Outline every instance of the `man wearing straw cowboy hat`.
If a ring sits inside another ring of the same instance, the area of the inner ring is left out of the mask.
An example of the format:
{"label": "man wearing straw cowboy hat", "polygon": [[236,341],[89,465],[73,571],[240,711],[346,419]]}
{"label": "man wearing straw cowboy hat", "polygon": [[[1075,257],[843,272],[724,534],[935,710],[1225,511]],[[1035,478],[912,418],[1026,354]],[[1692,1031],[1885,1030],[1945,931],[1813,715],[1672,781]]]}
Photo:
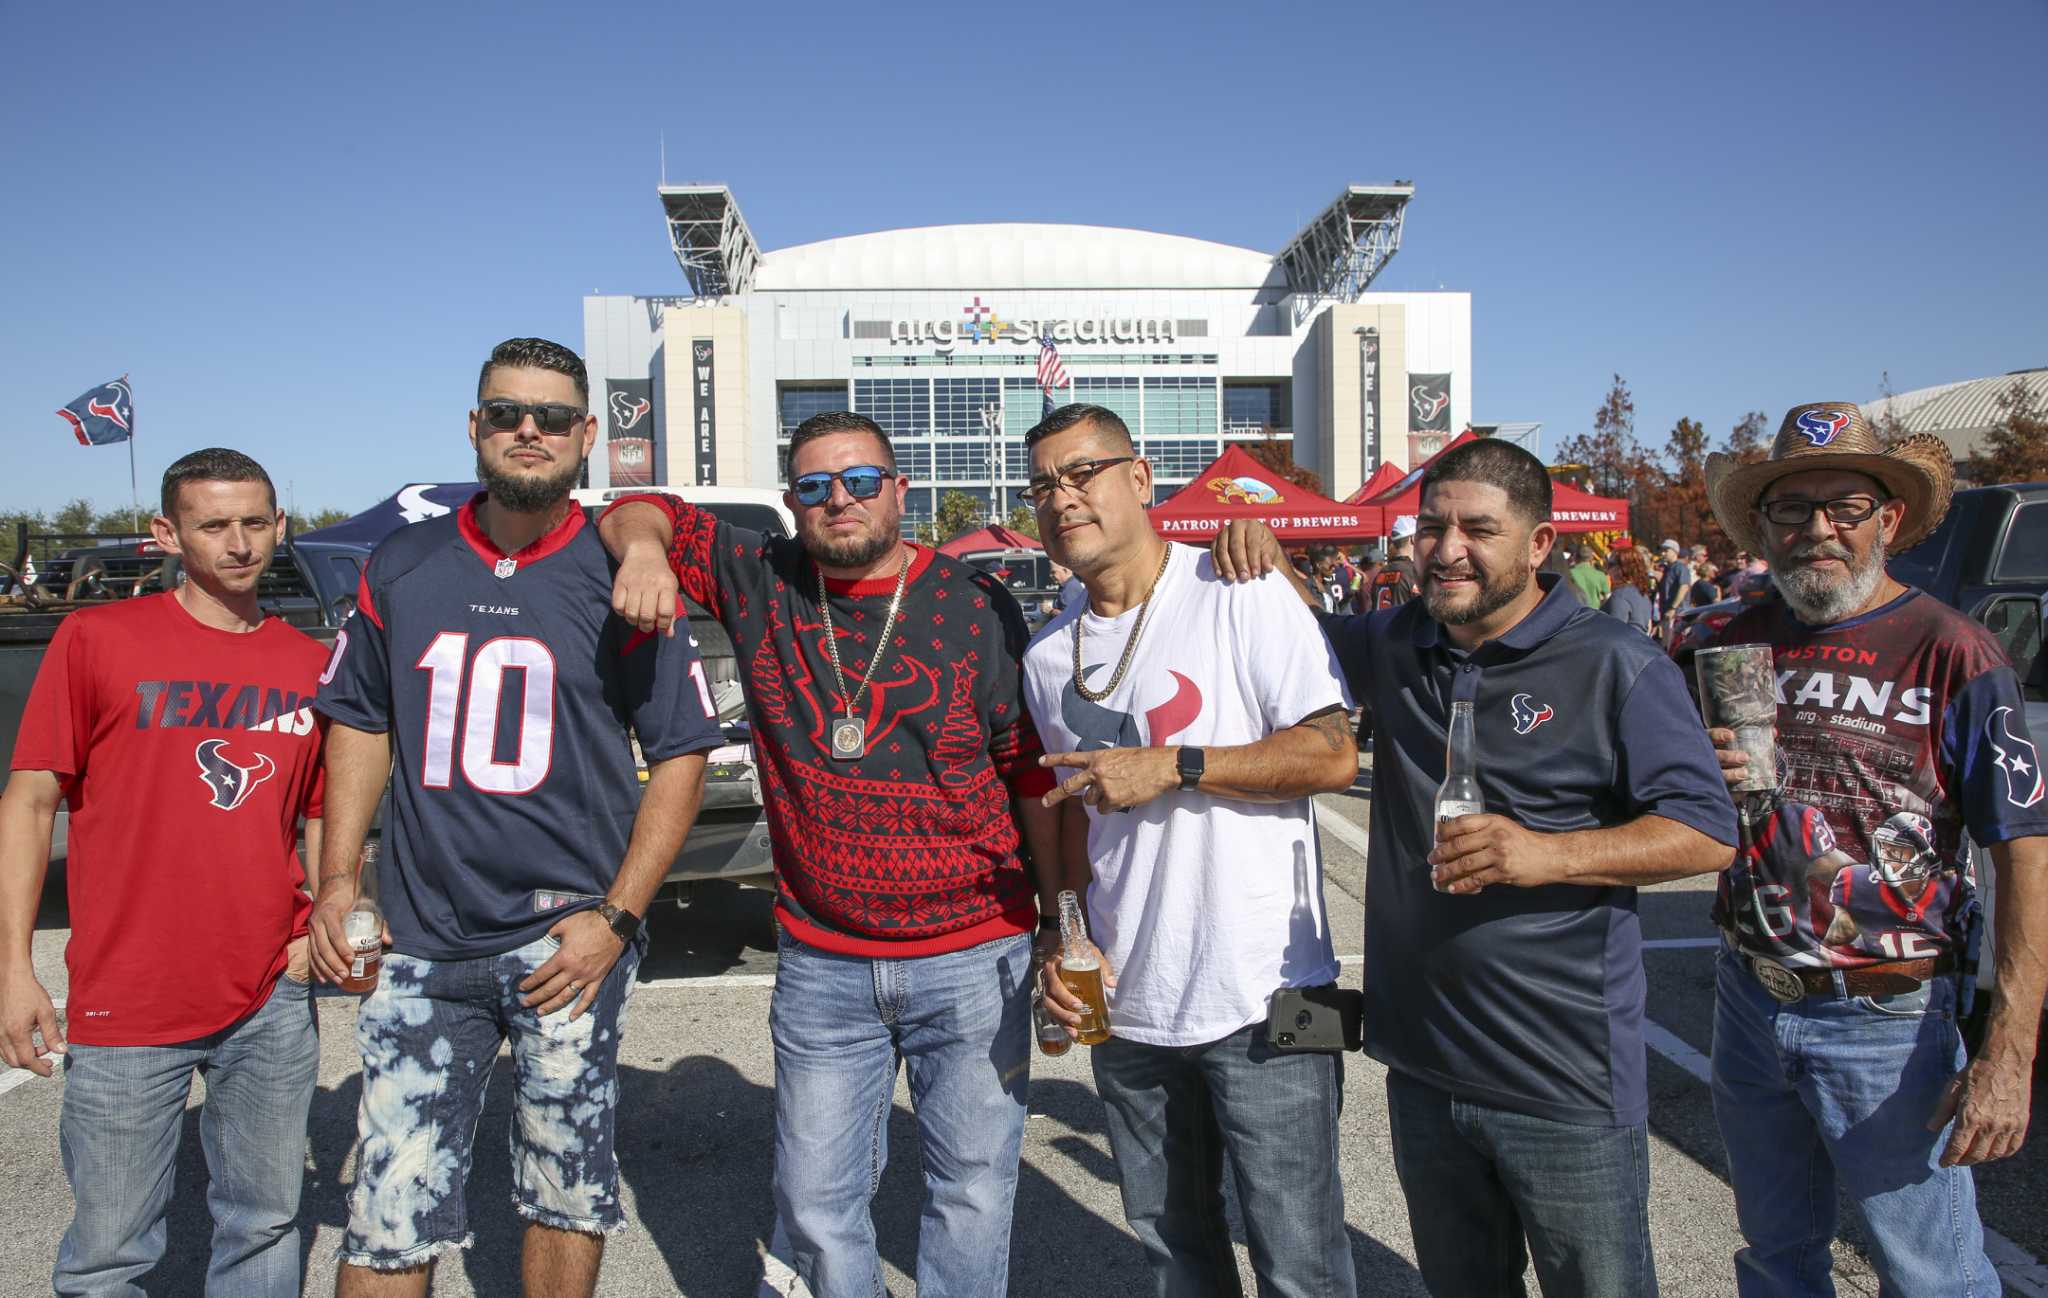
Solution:
{"label": "man wearing straw cowboy hat", "polygon": [[[1828,1294],[1837,1182],[1861,1208],[1885,1293],[1996,1294],[1968,1167],[2015,1153],[2025,1137],[2032,1066],[2048,964],[2048,797],[2015,675],[1998,643],[1976,622],[1886,574],[1885,559],[1922,541],[1948,511],[1954,466],[1942,441],[1924,434],[1884,447],[1853,403],[1799,405],[1787,414],[1769,459],[1748,466],[1717,453],[1705,469],[1712,509],[1735,546],[1764,556],[1780,596],[1739,614],[1715,643],[1771,645],[1776,666],[1779,790],[1743,799],[1752,833],[1721,881],[1715,912],[1726,941],[1718,963],[1712,1089],[1746,1246],[1735,1257],[1741,1295]],[[1964,832],[1990,847],[1997,868],[1997,977],[1983,1047],[1967,1061],[1957,1024],[1968,1007],[1977,905]],[[1731,786],[1746,770],[1730,730],[1711,732]]]}

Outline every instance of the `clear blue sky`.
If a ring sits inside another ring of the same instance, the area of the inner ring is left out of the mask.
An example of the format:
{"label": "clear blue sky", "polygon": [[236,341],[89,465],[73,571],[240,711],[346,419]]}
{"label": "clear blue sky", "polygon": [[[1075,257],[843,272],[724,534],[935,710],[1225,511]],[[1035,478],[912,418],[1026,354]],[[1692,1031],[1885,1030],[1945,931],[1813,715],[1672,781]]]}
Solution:
{"label": "clear blue sky", "polygon": [[1744,410],[1875,394],[1884,370],[1897,390],[2048,363],[2048,174],[2039,60],[2048,43],[2048,3],[1712,5],[1348,4],[722,5],[56,5],[0,0],[0,435],[8,451],[0,508],[126,501],[126,454],[78,447],[52,410],[95,382],[133,375],[143,496],[175,455],[214,442],[254,452],[305,509],[366,506],[404,481],[468,476],[462,421],[480,358],[501,337],[537,332],[580,347],[583,294],[682,292],[653,191],[664,130],[670,179],[730,182],[764,248],[899,226],[1002,219],[1146,227],[1272,251],[1346,182],[1411,178],[1418,186],[1403,247],[1377,286],[1473,293],[1475,416],[1544,421],[1547,444],[1585,427],[1613,371],[1633,385],[1641,439],[1658,446],[1677,417],[1699,417],[1718,440]]}

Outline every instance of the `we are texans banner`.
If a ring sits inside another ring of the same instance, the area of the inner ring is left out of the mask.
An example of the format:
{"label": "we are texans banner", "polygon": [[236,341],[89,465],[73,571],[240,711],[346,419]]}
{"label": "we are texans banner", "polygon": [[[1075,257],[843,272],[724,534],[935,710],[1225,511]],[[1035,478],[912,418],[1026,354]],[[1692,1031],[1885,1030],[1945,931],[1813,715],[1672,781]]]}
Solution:
{"label": "we are texans banner", "polygon": [[79,444],[88,446],[114,444],[130,440],[133,434],[132,392],[125,376],[89,390],[55,413],[70,423]]}

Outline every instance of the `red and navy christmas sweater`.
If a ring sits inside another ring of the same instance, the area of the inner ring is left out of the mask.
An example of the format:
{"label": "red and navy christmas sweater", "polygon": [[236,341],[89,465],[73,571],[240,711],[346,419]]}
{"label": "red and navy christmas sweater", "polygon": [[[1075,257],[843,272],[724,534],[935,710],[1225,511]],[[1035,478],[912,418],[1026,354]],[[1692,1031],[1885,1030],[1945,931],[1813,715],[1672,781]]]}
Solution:
{"label": "red and navy christmas sweater", "polygon": [[881,659],[855,714],[866,723],[866,753],[855,762],[829,756],[829,726],[848,712],[828,655],[818,596],[819,573],[799,542],[738,528],[671,496],[645,493],[617,501],[654,503],[673,520],[670,562],[684,594],[718,618],[732,638],[748,706],[776,869],[778,919],[793,938],[838,953],[885,958],[941,954],[1035,929],[1039,909],[1010,800],[1049,791],[1053,773],[1036,765],[1042,746],[1023,703],[1020,663],[1029,634],[1014,598],[994,577],[921,546],[914,547],[902,608],[886,645],[877,643],[895,587],[895,574],[859,582],[825,581],[846,690],[855,693],[878,651]]}

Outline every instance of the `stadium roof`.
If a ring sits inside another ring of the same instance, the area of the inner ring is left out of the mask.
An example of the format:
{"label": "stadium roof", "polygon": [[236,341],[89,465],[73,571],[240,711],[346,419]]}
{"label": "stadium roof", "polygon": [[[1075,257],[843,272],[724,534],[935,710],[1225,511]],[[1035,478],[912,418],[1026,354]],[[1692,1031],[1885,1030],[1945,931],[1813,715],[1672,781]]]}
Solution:
{"label": "stadium roof", "polygon": [[1862,404],[1866,416],[1881,426],[1888,416],[1896,416],[1904,433],[1931,433],[1943,438],[1958,459],[1966,458],[1981,447],[1984,435],[2000,421],[1999,397],[2017,380],[2025,384],[2038,408],[2048,409],[2048,368],[2017,371],[2012,373],[1923,388]]}
{"label": "stadium roof", "polygon": [[1325,300],[1355,301],[1398,249],[1412,183],[1348,186],[1276,255],[1178,235],[1087,225],[1006,223],[948,225],[851,235],[764,253],[756,243],[727,185],[660,185],[659,191],[674,253],[697,298],[715,298],[754,290],[1051,289],[1244,289],[1273,302],[1292,293],[1298,322]]}

